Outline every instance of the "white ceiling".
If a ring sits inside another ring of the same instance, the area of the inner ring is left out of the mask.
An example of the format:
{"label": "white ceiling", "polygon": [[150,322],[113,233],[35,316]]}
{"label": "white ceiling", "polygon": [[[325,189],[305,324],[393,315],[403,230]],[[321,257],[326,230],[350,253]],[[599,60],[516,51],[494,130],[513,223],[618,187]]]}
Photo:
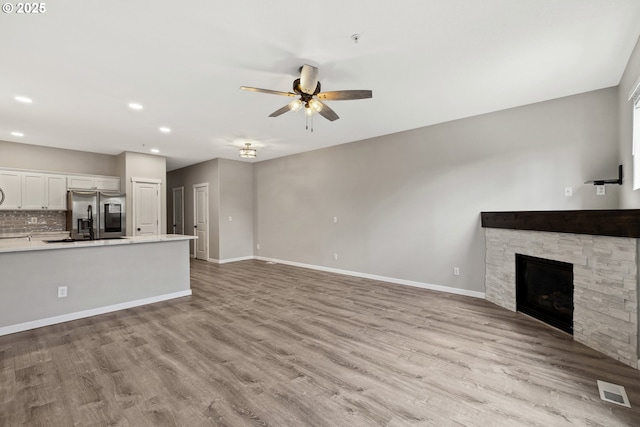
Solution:
{"label": "white ceiling", "polygon": [[[250,139],[258,149],[258,161],[387,134],[517,106],[617,85],[640,32],[640,0],[323,0],[147,1],[115,0],[60,0],[46,3],[45,14],[0,14],[0,140],[111,154],[159,148],[170,170],[213,158],[239,159],[237,146]],[[241,85],[288,91],[304,62],[318,67],[323,90],[372,89],[374,99],[327,102],[342,117],[333,123],[315,116],[313,133],[305,130],[305,114],[289,112],[275,119],[267,115],[290,102],[290,98],[238,90]],[[34,102],[26,105],[13,100],[16,95],[29,96]],[[129,101],[143,104],[142,112],[128,109]],[[164,135],[157,130],[161,126],[169,126],[173,132]],[[357,44],[350,38],[355,32],[362,36]],[[11,136],[11,131],[23,131],[24,137]]]}

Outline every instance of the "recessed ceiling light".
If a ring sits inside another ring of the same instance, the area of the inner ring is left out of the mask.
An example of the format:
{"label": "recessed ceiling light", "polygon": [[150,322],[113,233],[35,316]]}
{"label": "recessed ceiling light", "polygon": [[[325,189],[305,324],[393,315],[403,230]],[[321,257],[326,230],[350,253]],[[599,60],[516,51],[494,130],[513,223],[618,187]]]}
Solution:
{"label": "recessed ceiling light", "polygon": [[14,99],[20,102],[27,103],[31,103],[33,102],[32,99],[29,98],[24,96],[15,96],[15,98]]}
{"label": "recessed ceiling light", "polygon": [[12,134],[11,135],[18,137],[22,137],[25,135],[22,132],[14,131],[10,133]]}
{"label": "recessed ceiling light", "polygon": [[143,108],[143,106],[141,104],[137,103],[129,103],[128,105],[131,109],[138,110],[142,110]]}
{"label": "recessed ceiling light", "polygon": [[151,151],[151,152],[155,154],[157,154],[161,151],[159,149],[155,148],[149,150]]}
{"label": "recessed ceiling light", "polygon": [[167,127],[160,127],[159,130],[164,133],[170,133],[171,131],[171,129]]}

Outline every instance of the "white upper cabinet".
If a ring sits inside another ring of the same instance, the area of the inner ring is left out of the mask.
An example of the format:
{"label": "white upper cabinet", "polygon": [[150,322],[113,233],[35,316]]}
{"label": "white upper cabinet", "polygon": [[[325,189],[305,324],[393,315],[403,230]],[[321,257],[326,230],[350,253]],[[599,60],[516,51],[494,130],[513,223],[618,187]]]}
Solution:
{"label": "white upper cabinet", "polygon": [[22,178],[22,209],[33,210],[45,209],[44,179],[44,175],[39,173],[23,173]]}
{"label": "white upper cabinet", "polygon": [[6,171],[0,170],[0,210],[13,210],[20,209],[22,205],[22,172]]}
{"label": "white upper cabinet", "polygon": [[67,176],[67,188],[71,190],[75,189],[78,190],[92,190],[109,191],[120,192],[120,177],[109,177],[87,176]]}
{"label": "white upper cabinet", "polygon": [[66,184],[66,176],[60,175],[45,175],[45,194],[47,203],[46,205],[47,209],[54,210],[67,210],[67,199],[66,195],[67,191]]}
{"label": "white upper cabinet", "polygon": [[98,190],[117,192],[120,192],[120,177],[96,177],[96,185]]}
{"label": "white upper cabinet", "polygon": [[86,190],[116,192],[120,192],[120,177],[79,175],[70,176],[39,172],[4,170],[0,170],[0,210],[67,210],[67,190]]}
{"label": "white upper cabinet", "polygon": [[67,176],[67,189],[90,190],[95,190],[95,178],[91,177],[81,176]]}
{"label": "white upper cabinet", "polygon": [[62,175],[45,174],[37,173],[23,172],[22,181],[22,209],[27,210],[39,210],[43,209],[52,210],[66,210],[66,177]]}

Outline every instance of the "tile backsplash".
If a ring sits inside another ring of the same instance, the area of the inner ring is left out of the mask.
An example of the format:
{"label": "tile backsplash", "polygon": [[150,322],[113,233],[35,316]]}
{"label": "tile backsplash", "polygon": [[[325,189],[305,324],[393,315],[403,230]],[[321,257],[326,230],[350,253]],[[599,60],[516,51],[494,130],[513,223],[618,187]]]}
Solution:
{"label": "tile backsplash", "polygon": [[66,211],[26,211],[21,210],[17,211],[0,211],[0,234],[5,233],[20,233],[41,232],[62,231],[66,231]]}

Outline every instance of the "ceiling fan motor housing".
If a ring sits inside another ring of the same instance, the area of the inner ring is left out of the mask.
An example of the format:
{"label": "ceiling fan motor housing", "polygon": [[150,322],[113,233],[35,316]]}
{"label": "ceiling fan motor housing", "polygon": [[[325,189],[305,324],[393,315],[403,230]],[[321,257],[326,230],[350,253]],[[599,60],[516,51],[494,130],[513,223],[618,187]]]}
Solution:
{"label": "ceiling fan motor housing", "polygon": [[320,93],[321,89],[321,83],[318,81],[315,89],[312,94],[305,93],[302,89],[300,85],[300,80],[299,78],[294,80],[293,85],[293,91],[301,96],[303,100],[307,101],[319,93]]}

